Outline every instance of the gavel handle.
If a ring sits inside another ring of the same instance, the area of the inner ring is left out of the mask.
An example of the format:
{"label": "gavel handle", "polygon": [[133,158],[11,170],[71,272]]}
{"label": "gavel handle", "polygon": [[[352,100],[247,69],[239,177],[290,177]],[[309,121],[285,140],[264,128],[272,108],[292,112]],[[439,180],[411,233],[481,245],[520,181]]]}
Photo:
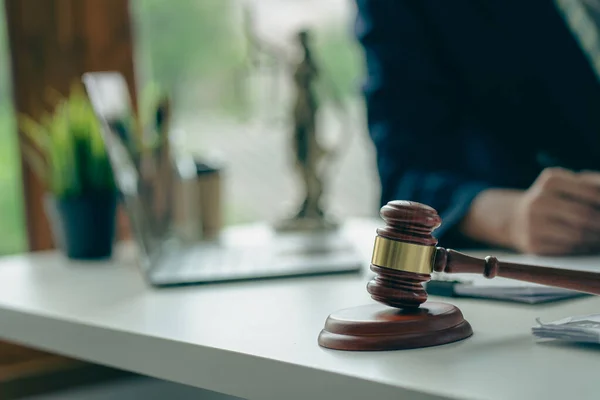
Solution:
{"label": "gavel handle", "polygon": [[563,288],[591,294],[600,294],[600,273],[562,269],[549,267],[502,262],[498,261],[495,257],[489,256],[484,259],[476,258],[453,250],[437,247],[435,256],[434,271],[449,273],[472,273],[481,274],[488,278],[500,277],[550,286]]}

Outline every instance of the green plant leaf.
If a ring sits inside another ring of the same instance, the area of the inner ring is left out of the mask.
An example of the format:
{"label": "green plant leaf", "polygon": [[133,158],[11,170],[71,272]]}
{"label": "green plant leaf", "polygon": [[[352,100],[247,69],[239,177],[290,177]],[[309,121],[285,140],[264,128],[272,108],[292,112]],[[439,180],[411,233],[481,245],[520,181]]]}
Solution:
{"label": "green plant leaf", "polygon": [[24,157],[33,170],[36,175],[42,180],[43,184],[47,185],[51,184],[48,178],[48,167],[46,162],[40,155],[32,146],[24,142],[20,144]]}
{"label": "green plant leaf", "polygon": [[25,136],[33,142],[33,144],[40,148],[41,151],[46,151],[50,145],[51,139],[48,132],[45,127],[26,115],[22,115],[20,118],[20,125],[21,129]]}
{"label": "green plant leaf", "polygon": [[26,144],[26,160],[52,193],[58,197],[77,196],[115,190],[115,184],[109,158],[106,149],[99,122],[81,84],[76,82],[72,86],[68,96],[64,97],[51,88],[47,92],[47,96],[55,101],[53,112],[41,114],[39,122],[28,116],[21,116],[20,125],[25,137],[31,141],[32,145]]}

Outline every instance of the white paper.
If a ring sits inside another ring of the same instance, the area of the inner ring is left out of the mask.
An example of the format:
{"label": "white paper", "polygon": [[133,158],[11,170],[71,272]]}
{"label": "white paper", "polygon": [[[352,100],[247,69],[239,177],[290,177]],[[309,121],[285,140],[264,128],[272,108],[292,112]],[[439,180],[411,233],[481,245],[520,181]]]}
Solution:
{"label": "white paper", "polygon": [[554,339],[579,342],[600,343],[600,313],[593,315],[577,316],[569,317],[555,321],[543,323],[538,319],[538,326],[532,328],[532,333],[537,337],[543,339]]}

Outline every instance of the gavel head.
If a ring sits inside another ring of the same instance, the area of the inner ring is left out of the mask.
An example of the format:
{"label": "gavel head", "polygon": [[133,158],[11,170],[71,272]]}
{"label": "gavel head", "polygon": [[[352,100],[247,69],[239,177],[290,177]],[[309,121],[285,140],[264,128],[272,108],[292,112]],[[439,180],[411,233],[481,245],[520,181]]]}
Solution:
{"label": "gavel head", "polygon": [[375,241],[370,268],[377,275],[367,284],[367,289],[373,299],[384,304],[398,308],[416,308],[427,300],[427,294],[422,284],[429,281],[434,268],[437,240],[432,236],[432,232],[441,225],[441,219],[435,210],[429,206],[414,202],[397,200],[389,202],[381,208],[380,215],[387,225],[378,229]]}

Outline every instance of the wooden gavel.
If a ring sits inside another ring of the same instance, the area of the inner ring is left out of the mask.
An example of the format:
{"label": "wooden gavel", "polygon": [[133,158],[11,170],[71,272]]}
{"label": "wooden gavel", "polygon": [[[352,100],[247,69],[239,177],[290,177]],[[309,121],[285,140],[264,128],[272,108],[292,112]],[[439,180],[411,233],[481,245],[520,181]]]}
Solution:
{"label": "wooden gavel", "polygon": [[431,279],[431,272],[460,273],[472,273],[481,274],[488,278],[500,277],[574,290],[591,294],[600,294],[600,273],[570,270],[539,266],[502,262],[491,256],[481,259],[452,250],[437,247],[437,240],[432,236],[432,232],[441,225],[441,219],[434,209],[426,205],[408,201],[391,201],[381,208],[381,216],[387,226],[378,229],[371,262],[371,270],[377,275],[367,284],[367,289],[374,300],[392,307],[406,309],[417,308],[428,299],[423,284]]}

